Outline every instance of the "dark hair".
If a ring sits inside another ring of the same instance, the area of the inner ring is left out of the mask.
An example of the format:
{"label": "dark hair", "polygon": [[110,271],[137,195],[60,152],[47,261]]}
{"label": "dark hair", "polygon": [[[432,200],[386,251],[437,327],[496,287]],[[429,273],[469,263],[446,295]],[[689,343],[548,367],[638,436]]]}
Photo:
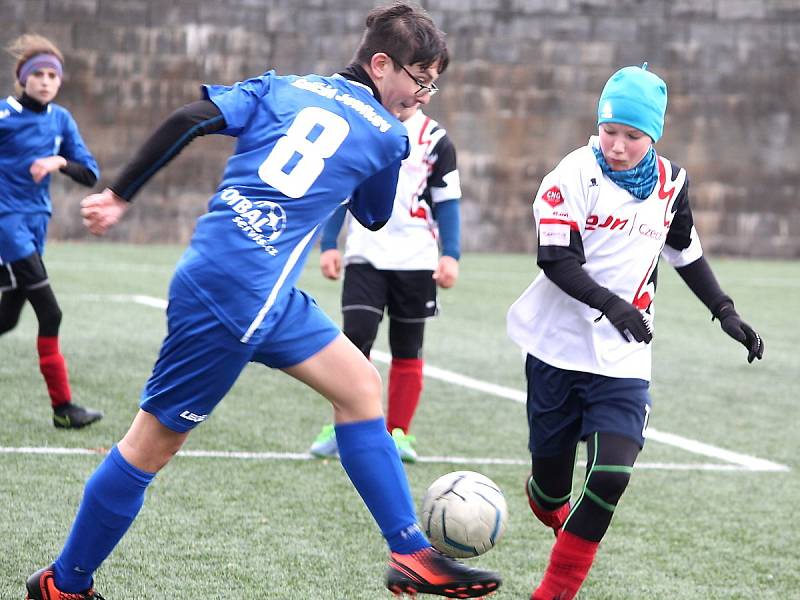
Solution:
{"label": "dark hair", "polygon": [[402,65],[419,65],[423,70],[437,63],[440,75],[445,71],[449,63],[449,57],[444,34],[435,24],[429,15],[419,6],[407,2],[397,1],[389,5],[375,8],[368,13],[365,23],[366,29],[353,60],[360,64],[368,64],[375,53],[383,52],[403,63],[394,67],[398,71]]}

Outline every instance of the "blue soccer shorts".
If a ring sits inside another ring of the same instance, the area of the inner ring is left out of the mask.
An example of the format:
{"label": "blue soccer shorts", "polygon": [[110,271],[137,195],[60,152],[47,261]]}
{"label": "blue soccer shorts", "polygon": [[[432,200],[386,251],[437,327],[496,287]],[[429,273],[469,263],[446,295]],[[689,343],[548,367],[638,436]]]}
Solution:
{"label": "blue soccer shorts", "polygon": [[46,213],[10,213],[8,214],[0,214],[0,261],[7,263],[15,262],[36,253],[43,255],[50,215]]}
{"label": "blue soccer shorts", "polygon": [[282,311],[259,345],[241,343],[192,292],[177,276],[171,282],[167,316],[167,334],[152,373],[142,393],[140,407],[155,416],[165,427],[178,432],[188,431],[205,420],[233,385],[248,362],[257,362],[273,368],[282,369],[298,364],[314,355],[333,341],[341,332],[310,296],[295,288],[285,302],[271,309]]}
{"label": "blue soccer shorts", "polygon": [[526,361],[527,391],[527,408],[529,427],[529,449],[534,457],[556,456],[570,450],[594,432],[613,433],[632,439],[642,448],[645,440],[645,432],[652,404],[648,390],[649,382],[643,379],[629,378],[615,378],[584,372],[565,370],[554,367],[529,354]]}

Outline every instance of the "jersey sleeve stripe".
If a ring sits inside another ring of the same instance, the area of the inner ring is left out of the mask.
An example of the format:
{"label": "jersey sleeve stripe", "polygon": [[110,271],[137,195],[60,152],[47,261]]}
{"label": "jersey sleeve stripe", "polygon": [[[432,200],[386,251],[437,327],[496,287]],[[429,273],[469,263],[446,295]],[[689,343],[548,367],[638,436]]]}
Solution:
{"label": "jersey sleeve stripe", "polygon": [[540,225],[554,224],[558,224],[569,225],[570,229],[574,231],[579,231],[578,225],[575,221],[553,218],[544,218],[540,220]]}

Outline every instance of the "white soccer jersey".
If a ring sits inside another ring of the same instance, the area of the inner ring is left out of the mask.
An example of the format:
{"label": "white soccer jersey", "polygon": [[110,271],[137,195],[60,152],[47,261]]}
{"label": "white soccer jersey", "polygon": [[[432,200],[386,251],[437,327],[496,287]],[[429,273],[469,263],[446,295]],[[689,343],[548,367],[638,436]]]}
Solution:
{"label": "white soccer jersey", "polygon": [[431,209],[438,203],[461,198],[459,175],[456,166],[455,149],[444,128],[418,109],[415,114],[404,122],[411,145],[410,155],[403,161],[400,171],[392,215],[387,224],[378,231],[370,231],[363,227],[348,212],[347,219],[348,231],[343,264],[368,263],[380,270],[435,270],[439,259],[438,233]]}
{"label": "white soccer jersey", "polygon": [[[657,264],[660,255],[675,267],[685,266],[703,255],[694,226],[688,199],[688,183],[685,170],[658,156],[659,179],[653,193],[644,200],[637,199],[603,174],[591,146],[598,147],[598,138],[593,135],[588,145],[572,152],[544,179],[533,202],[533,211],[539,239],[539,263],[575,256],[583,263],[584,270],[600,285],[607,288],[644,312],[652,327]],[[651,379],[651,348],[649,344],[625,341],[610,321],[594,309],[563,292],[542,272],[511,307],[507,319],[508,335],[526,352],[555,367],[616,377]]]}

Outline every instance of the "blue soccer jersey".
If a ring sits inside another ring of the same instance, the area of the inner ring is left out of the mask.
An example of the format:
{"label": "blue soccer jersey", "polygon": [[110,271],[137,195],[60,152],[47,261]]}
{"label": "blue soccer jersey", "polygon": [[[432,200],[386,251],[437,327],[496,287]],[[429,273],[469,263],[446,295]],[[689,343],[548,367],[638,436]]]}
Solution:
{"label": "blue soccer jersey", "polygon": [[230,86],[204,86],[204,95],[222,111],[227,127],[221,133],[237,137],[237,143],[215,195],[210,200],[208,213],[199,219],[194,235],[176,273],[242,342],[258,343],[281,316],[280,307],[296,281],[321,225],[336,208],[349,199],[351,213],[366,226],[388,220],[391,212],[399,167],[409,148],[406,130],[375,98],[368,87],[339,76],[280,76],[270,73]]}
{"label": "blue soccer jersey", "polygon": [[45,176],[39,183],[34,182],[29,170],[35,159],[58,155],[87,167],[99,178],[99,167],[80,135],[77,125],[68,110],[51,102],[43,112],[33,111],[25,107],[12,96],[0,101],[0,215],[14,213],[39,213],[52,214],[52,207],[49,193],[50,175]]}

